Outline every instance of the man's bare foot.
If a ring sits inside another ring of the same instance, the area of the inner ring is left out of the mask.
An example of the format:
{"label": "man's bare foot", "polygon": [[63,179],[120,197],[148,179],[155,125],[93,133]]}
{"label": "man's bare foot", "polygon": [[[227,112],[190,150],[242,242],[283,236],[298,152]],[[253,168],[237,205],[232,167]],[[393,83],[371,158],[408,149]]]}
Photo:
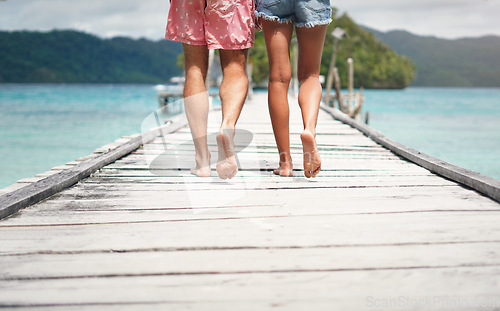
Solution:
{"label": "man's bare foot", "polygon": [[196,167],[190,169],[191,174],[195,175],[199,177],[209,177],[211,176],[210,159],[209,157],[208,161],[196,161]]}
{"label": "man's bare foot", "polygon": [[195,168],[191,168],[190,170],[191,174],[195,175],[199,177],[210,177],[211,175],[211,171],[210,167],[209,167],[205,166],[207,167]]}
{"label": "man's bare foot", "polygon": [[308,178],[314,177],[320,172],[321,168],[321,161],[319,153],[317,147],[314,135],[307,129],[301,134],[301,138],[303,146],[303,155],[304,175]]}
{"label": "man's bare foot", "polygon": [[196,167],[190,169],[191,174],[195,175],[199,177],[211,177],[210,158],[211,158],[210,153],[207,148],[205,151],[196,152],[195,160],[196,164]]}
{"label": "man's bare foot", "polygon": [[293,175],[293,167],[291,159],[288,160],[290,161],[283,161],[285,162],[280,161],[280,165],[278,169],[273,170],[273,172],[275,175],[279,175],[283,177],[292,177]]}
{"label": "man's bare foot", "polygon": [[[234,130],[221,130],[219,136],[218,134],[216,138],[218,146],[218,160],[216,168],[218,174],[221,179],[231,179],[235,176],[238,171],[238,169],[234,152],[234,143],[233,139],[234,137]],[[229,132],[232,131],[232,133]]]}

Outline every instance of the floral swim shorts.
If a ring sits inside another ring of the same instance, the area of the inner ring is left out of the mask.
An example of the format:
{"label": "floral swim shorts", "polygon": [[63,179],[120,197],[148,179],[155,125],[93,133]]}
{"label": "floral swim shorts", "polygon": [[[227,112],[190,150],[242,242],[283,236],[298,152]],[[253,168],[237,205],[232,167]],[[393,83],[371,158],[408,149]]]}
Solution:
{"label": "floral swim shorts", "polygon": [[165,38],[169,40],[178,41],[186,44],[195,45],[207,45],[209,49],[224,49],[233,50],[246,49],[252,47],[254,42],[254,0],[171,0]]}
{"label": "floral swim shorts", "polygon": [[283,23],[293,22],[296,27],[312,27],[320,25],[328,25],[332,20],[330,16],[331,12],[330,4],[330,0],[258,0],[256,16],[263,19]]}

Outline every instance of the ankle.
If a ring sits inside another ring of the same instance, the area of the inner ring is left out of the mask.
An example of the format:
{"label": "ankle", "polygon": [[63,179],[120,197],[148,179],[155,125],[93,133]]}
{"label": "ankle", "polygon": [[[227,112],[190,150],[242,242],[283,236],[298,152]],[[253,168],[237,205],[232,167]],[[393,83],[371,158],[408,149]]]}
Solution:
{"label": "ankle", "polygon": [[315,128],[305,127],[305,129],[303,131],[304,134],[308,134],[309,133],[314,137],[316,137],[316,132]]}
{"label": "ankle", "polygon": [[196,152],[195,159],[196,162],[199,163],[205,163],[210,161],[210,157],[211,157],[210,153],[207,149],[205,152]]}
{"label": "ankle", "polygon": [[235,128],[235,124],[236,126],[235,122],[232,122],[223,120],[222,124],[221,122],[220,130],[222,131],[229,130],[234,130]]}
{"label": "ankle", "polygon": [[279,156],[280,160],[279,161],[281,166],[282,162],[284,164],[290,164],[292,163],[292,159],[290,153],[288,152],[280,152]]}

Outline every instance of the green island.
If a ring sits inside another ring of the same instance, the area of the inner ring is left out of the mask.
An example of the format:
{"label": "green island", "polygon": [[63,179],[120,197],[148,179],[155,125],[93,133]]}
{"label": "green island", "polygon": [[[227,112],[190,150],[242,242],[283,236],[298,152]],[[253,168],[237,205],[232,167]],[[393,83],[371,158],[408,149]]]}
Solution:
{"label": "green island", "polygon": [[[500,85],[500,64],[496,59],[500,52],[500,37],[492,36],[451,40],[418,36],[402,31],[381,32],[360,26],[346,14],[339,15],[337,10],[333,9],[334,22],[329,25],[322,61],[321,74],[326,76],[333,51],[333,38],[330,34],[338,26],[349,34],[340,42],[336,63],[342,86],[347,86],[347,58],[354,58],[354,75],[355,87],[383,89],[401,89],[412,86],[494,87]],[[47,32],[25,31],[0,31],[0,83],[144,83],[161,84],[166,83],[173,77],[182,75],[182,47],[180,43],[163,40],[133,39],[124,37],[104,38],[73,30],[55,30]],[[255,45],[250,52],[253,69],[253,81],[260,86],[265,86],[268,73],[267,56],[263,33],[257,31]]]}
{"label": "green island", "polygon": [[[358,25],[346,14],[337,17],[334,9],[334,22],[328,26],[327,35],[322,59],[321,74],[326,76],[328,74],[329,64],[333,50],[333,38],[330,34],[336,27],[340,27],[347,32],[348,36],[341,41],[340,46],[336,60],[336,66],[338,69],[342,86],[347,86],[348,65],[346,60],[349,58],[354,58],[354,75],[355,87],[390,89],[399,89],[406,88],[413,80],[415,73],[415,66],[409,58],[399,55],[395,52],[387,45],[378,40],[369,32],[362,27]],[[252,63],[254,67],[253,78],[256,83],[260,83],[267,78],[267,72],[268,64],[264,37],[262,32],[256,33],[256,40],[255,45],[252,51]]]}

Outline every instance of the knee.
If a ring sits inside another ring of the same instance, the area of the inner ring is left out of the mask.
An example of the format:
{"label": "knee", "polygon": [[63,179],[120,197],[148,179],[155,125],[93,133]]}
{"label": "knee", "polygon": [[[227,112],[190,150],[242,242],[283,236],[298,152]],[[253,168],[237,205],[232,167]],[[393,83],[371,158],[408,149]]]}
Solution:
{"label": "knee", "polygon": [[272,84],[278,84],[283,85],[288,87],[290,83],[291,79],[291,71],[287,70],[285,71],[281,71],[273,73],[270,73],[269,78],[269,83]]}
{"label": "knee", "polygon": [[189,81],[198,80],[204,81],[205,80],[207,75],[207,71],[202,68],[195,66],[189,66],[191,67],[187,67],[185,71],[186,80],[191,80]]}
{"label": "knee", "polygon": [[236,63],[238,62],[234,62],[232,63],[227,65],[222,68],[222,73],[224,78],[228,77],[229,78],[233,78],[239,80],[246,79],[246,69],[244,64]]}

